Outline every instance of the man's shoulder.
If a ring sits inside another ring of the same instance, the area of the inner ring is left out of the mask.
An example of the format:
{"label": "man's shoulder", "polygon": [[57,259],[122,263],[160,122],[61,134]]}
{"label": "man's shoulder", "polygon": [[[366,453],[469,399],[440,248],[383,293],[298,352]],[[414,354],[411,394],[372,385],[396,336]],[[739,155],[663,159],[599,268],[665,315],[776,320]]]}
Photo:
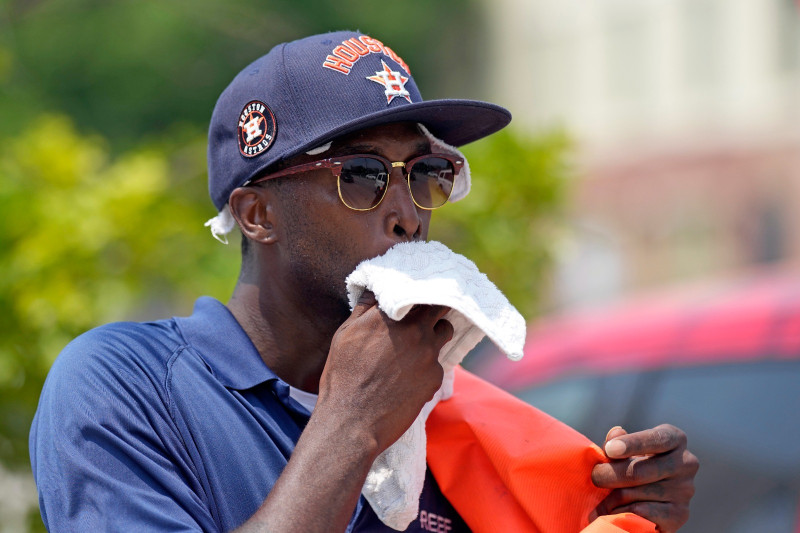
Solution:
{"label": "man's shoulder", "polygon": [[57,357],[48,374],[48,385],[54,386],[58,383],[67,383],[71,386],[93,385],[99,388],[106,388],[114,382],[133,384],[144,380],[154,383],[162,383],[167,372],[170,358],[184,347],[185,343],[172,318],[153,322],[119,322],[103,325],[83,333],[70,342]]}
{"label": "man's shoulder", "polygon": [[[29,441],[32,468],[39,492],[43,515],[50,526],[82,529],[78,524],[94,524],[102,530],[102,524],[152,522],[154,515],[167,521],[152,529],[167,529],[169,514],[151,513],[155,505],[189,522],[187,510],[195,506],[193,517],[204,521],[206,512],[184,480],[195,482],[197,476],[170,407],[168,390],[169,362],[186,349],[174,319],[148,323],[120,322],[97,327],[77,337],[62,350],[48,374],[30,430]],[[109,519],[103,504],[118,498],[121,514]],[[164,488],[171,495],[179,493],[185,506],[179,508],[161,492],[151,490],[153,486]],[[201,529],[210,530],[210,518]]]}
{"label": "man's shoulder", "polygon": [[134,361],[153,358],[158,359],[167,358],[185,343],[176,326],[174,318],[152,322],[118,322],[106,324],[90,330],[78,336],[66,346],[59,356],[57,361],[77,359],[82,364],[93,363],[122,364],[126,366]]}
{"label": "man's shoulder", "polygon": [[66,438],[72,432],[81,432],[98,428],[123,428],[137,420],[163,420],[158,427],[166,427],[169,417],[169,393],[166,385],[169,373],[169,361],[185,347],[172,319],[149,323],[121,322],[99,326],[80,335],[65,347],[52,365],[44,384],[31,430],[31,441],[34,445],[38,435],[46,440],[60,434]]}

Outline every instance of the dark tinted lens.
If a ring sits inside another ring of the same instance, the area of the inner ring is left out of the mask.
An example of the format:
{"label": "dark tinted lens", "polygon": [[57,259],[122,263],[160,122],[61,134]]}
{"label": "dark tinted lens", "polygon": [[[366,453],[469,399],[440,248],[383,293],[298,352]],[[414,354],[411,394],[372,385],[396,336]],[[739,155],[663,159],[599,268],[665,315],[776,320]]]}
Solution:
{"label": "dark tinted lens", "polygon": [[388,181],[388,173],[382,161],[370,158],[356,158],[345,161],[342,166],[342,170],[339,179],[339,188],[342,199],[347,206],[353,209],[370,209],[379,203],[385,192]]}
{"label": "dark tinted lens", "polygon": [[436,208],[442,206],[449,198],[452,191],[455,178],[454,166],[448,160],[437,157],[429,157],[415,163],[409,174],[409,184],[412,196],[418,205],[425,208]]}

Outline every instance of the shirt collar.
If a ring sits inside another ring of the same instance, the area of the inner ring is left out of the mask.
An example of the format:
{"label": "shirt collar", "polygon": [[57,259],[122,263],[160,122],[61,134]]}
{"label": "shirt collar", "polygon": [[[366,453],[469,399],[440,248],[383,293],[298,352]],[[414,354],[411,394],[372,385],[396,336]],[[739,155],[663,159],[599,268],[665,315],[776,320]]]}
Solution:
{"label": "shirt collar", "polygon": [[266,365],[248,336],[226,306],[215,299],[208,297],[201,297],[196,301],[192,316],[175,319],[178,327],[187,343],[201,356],[219,382],[231,389],[244,390],[269,381],[279,379]]}

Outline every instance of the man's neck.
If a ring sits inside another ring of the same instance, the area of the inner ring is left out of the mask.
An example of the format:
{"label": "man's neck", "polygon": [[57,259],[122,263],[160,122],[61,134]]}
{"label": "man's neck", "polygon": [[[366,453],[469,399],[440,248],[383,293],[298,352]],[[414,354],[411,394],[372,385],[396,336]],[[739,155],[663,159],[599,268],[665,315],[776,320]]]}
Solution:
{"label": "man's neck", "polygon": [[283,297],[280,289],[270,290],[239,280],[227,306],[252,341],[267,366],[278,376],[292,386],[308,392],[317,393],[320,379],[333,336],[343,320],[339,313],[326,313],[321,309],[306,304],[302,306],[296,304],[289,298]]}

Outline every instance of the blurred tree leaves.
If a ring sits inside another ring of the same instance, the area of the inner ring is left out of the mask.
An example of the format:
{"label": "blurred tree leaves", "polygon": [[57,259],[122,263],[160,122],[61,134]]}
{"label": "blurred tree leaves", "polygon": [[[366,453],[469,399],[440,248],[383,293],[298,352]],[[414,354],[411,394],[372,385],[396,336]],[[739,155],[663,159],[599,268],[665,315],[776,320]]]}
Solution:
{"label": "blurred tree leaves", "polygon": [[188,123],[205,130],[217,97],[238,71],[278,43],[321,32],[343,29],[360,29],[385,41],[409,63],[426,97],[479,97],[483,89],[481,78],[473,76],[484,49],[477,0],[408,0],[388,4],[365,0],[268,0],[135,0],[0,0],[0,117],[0,133],[14,133],[41,110],[58,110],[72,116],[80,130],[101,133],[115,150],[135,146],[143,136],[159,134],[175,123]]}
{"label": "blurred tree leaves", "polygon": [[563,131],[532,138],[510,127],[462,149],[468,159],[473,177],[471,194],[460,202],[436,211],[433,215],[430,238],[442,241],[455,251],[469,257],[506,295],[528,320],[532,319],[542,299],[543,281],[551,259],[553,234],[564,199],[571,171],[568,163],[569,139]]}
{"label": "blurred tree leaves", "polygon": [[0,305],[5,310],[0,334],[0,461],[21,462],[27,460],[26,437],[43,379],[53,359],[72,337],[102,322],[130,318],[158,318],[178,312],[189,314],[193,300],[202,293],[226,299],[238,273],[237,251],[214,244],[202,222],[211,215],[205,190],[204,138],[196,137],[170,147],[135,149],[113,159],[103,139],[78,135],[68,118],[44,114],[31,121],[31,127],[12,139],[4,139],[0,153],[0,270]]}

